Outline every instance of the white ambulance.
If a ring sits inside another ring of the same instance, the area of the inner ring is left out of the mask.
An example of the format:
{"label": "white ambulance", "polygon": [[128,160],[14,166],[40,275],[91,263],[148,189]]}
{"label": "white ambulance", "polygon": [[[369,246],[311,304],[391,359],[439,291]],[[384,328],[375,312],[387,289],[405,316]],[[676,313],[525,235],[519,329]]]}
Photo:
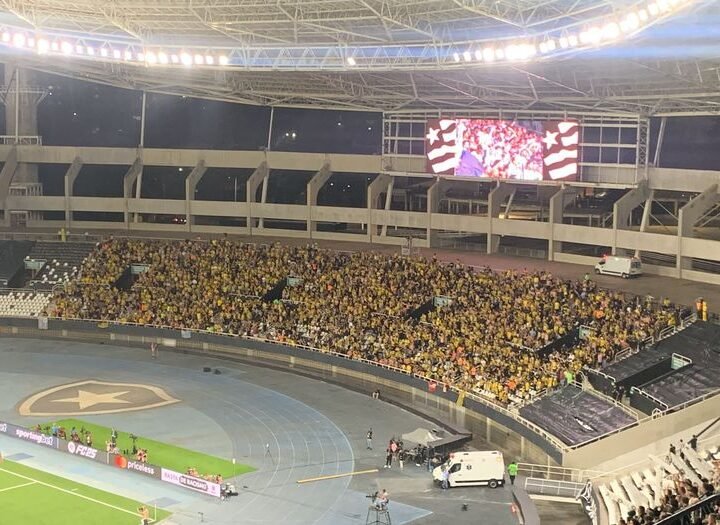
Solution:
{"label": "white ambulance", "polygon": [[602,275],[616,275],[626,279],[630,277],[642,275],[642,264],[640,259],[633,257],[611,256],[604,256],[595,266],[595,273]]}
{"label": "white ambulance", "polygon": [[469,452],[460,452],[452,453],[447,461],[433,470],[433,480],[441,485],[446,469],[448,472],[448,483],[450,487],[467,486],[488,486],[492,488],[504,485],[505,466],[503,456],[500,451],[473,451]]}

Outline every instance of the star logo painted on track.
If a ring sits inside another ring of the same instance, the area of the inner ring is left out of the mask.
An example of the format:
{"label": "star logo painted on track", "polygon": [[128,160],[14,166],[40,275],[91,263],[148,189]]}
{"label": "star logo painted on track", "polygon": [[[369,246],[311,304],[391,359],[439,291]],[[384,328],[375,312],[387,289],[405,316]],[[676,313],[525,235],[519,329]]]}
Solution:
{"label": "star logo painted on track", "polygon": [[99,404],[130,404],[129,400],[117,399],[121,396],[129,393],[129,391],[118,392],[98,393],[79,389],[77,396],[72,398],[55,399],[50,402],[59,403],[77,403],[81,411]]}
{"label": "star logo painted on track", "polygon": [[96,380],[86,380],[73,383],[55,386],[34,394],[23,401],[18,406],[18,412],[24,416],[42,416],[46,417],[65,416],[77,416],[116,413],[149,409],[165,406],[180,402],[161,387],[143,384],[104,381]]}

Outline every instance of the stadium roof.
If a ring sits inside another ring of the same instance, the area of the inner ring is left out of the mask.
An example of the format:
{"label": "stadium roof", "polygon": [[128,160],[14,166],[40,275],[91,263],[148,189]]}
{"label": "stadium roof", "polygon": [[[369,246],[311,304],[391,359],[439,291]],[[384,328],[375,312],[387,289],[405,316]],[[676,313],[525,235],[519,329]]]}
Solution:
{"label": "stadium roof", "polygon": [[326,107],[388,111],[445,110],[554,111],[658,115],[673,114],[720,114],[720,1],[679,0],[309,0],[0,0],[1,59],[5,61],[20,60],[28,67],[129,88],[264,105]]}

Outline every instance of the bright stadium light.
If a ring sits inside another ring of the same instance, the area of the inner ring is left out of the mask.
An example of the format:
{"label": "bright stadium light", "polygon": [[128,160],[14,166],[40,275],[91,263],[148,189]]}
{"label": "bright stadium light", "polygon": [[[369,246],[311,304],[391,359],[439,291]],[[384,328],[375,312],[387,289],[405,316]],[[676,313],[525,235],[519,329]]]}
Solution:
{"label": "bright stadium light", "polygon": [[659,15],[659,10],[658,6],[655,2],[651,2],[653,3],[648,4],[647,8],[650,15],[655,16]]}
{"label": "bright stadium light", "polygon": [[113,49],[113,58],[118,60],[121,59],[121,53],[119,50],[115,49],[114,51]]}
{"label": "bright stadium light", "polygon": [[455,52],[454,54],[453,52],[453,58],[456,63],[459,62],[460,62],[460,57],[459,53]]}
{"label": "bright stadium light", "polygon": [[168,64],[169,60],[169,58],[167,54],[163,52],[159,52],[157,56],[158,62],[163,65]]}
{"label": "bright stadium light", "polygon": [[95,56],[95,50],[93,47],[89,46],[86,47],[86,52],[88,56]]}
{"label": "bright stadium light", "polygon": [[351,66],[355,66],[356,64],[356,60],[353,58],[355,57],[349,56],[351,57],[347,57],[347,64]]}
{"label": "bright stadium light", "polygon": [[204,58],[202,55],[196,54],[194,57],[194,63],[197,65],[203,65],[204,63]]}
{"label": "bright stadium light", "polygon": [[213,56],[209,55],[206,55],[205,57],[205,61],[207,65],[212,65],[214,64],[214,60]]}
{"label": "bright stadium light", "polygon": [[69,42],[63,41],[60,45],[61,52],[65,55],[69,55],[72,54],[73,50],[73,46]]}
{"label": "bright stadium light", "polygon": [[176,64],[180,63],[180,59],[178,55],[176,54],[171,54],[170,59],[171,63]]}
{"label": "bright stadium light", "polygon": [[228,65],[229,61],[227,56],[226,55],[222,55],[219,57],[219,61],[220,65],[224,66]]}
{"label": "bright stadium light", "polygon": [[463,57],[466,62],[472,61],[471,60],[471,55],[469,51],[464,51],[463,53]]}
{"label": "bright stadium light", "polygon": [[569,43],[567,38],[565,37],[561,37],[559,40],[560,47],[563,49],[565,49],[569,47]]}
{"label": "bright stadium light", "polygon": [[146,52],[145,57],[146,62],[151,65],[157,64],[158,60],[157,55],[153,52]]}
{"label": "bright stadium light", "polygon": [[27,40],[27,46],[31,48],[34,48],[36,44],[36,40],[32,37],[29,37]]}
{"label": "bright stadium light", "polygon": [[483,59],[482,50],[478,49],[474,52],[475,59],[478,61],[482,61]]}
{"label": "bright stadium light", "polygon": [[108,54],[108,49],[103,47],[103,48],[100,49],[100,55],[103,57],[107,57],[109,53]]}
{"label": "bright stadium light", "polygon": [[76,45],[75,48],[75,53],[80,55],[83,54],[84,54],[84,47],[80,45]]}
{"label": "bright stadium light", "polygon": [[13,42],[14,47],[25,47],[26,43],[26,38],[25,34],[21,33],[17,33],[13,35],[12,43]]}
{"label": "bright stadium light", "polygon": [[186,53],[181,53],[180,58],[181,63],[186,66],[191,66],[193,62],[192,61],[192,57],[190,54]]}
{"label": "bright stadium light", "polygon": [[640,9],[637,13],[637,15],[640,21],[643,22],[647,21],[648,19],[648,12],[644,9]]}
{"label": "bright stadium light", "polygon": [[127,50],[126,49],[123,56],[124,60],[128,61],[132,60],[133,56],[131,51]]}
{"label": "bright stadium light", "polygon": [[488,47],[483,50],[483,57],[485,61],[493,61],[495,58],[495,53],[494,49]]}
{"label": "bright stadium light", "polygon": [[576,35],[572,34],[568,36],[568,42],[571,47],[577,46],[578,44],[578,38]]}
{"label": "bright stadium light", "polygon": [[556,44],[555,40],[551,39],[549,39],[546,43],[548,51],[554,51],[556,48]]}
{"label": "bright stadium light", "polygon": [[504,50],[501,48],[499,48],[495,50],[495,57],[500,60],[504,59],[505,57]]}
{"label": "bright stadium light", "polygon": [[47,40],[42,38],[37,41],[37,47],[38,53],[43,54],[47,53],[50,49],[50,42]]}
{"label": "bright stadium light", "polygon": [[53,41],[51,44],[51,50],[55,52],[57,52],[60,50],[60,46],[58,42],[57,41]]}
{"label": "bright stadium light", "polygon": [[602,30],[602,39],[612,40],[618,38],[620,34],[620,29],[617,23],[613,22],[604,26]]}
{"label": "bright stadium light", "polygon": [[146,60],[146,55],[142,52],[138,52],[136,56],[136,59],[141,62],[145,62]]}

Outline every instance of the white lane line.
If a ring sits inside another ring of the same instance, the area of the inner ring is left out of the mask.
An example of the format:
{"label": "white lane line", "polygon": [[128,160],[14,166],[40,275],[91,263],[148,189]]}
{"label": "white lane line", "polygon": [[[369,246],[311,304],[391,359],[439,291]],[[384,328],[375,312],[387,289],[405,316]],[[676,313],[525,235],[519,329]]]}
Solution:
{"label": "white lane line", "polygon": [[47,487],[52,488],[61,492],[90,501],[94,503],[120,511],[135,516],[139,516],[137,512],[127,510],[108,503],[97,500],[88,496],[86,496],[70,490],[64,489],[55,485],[31,478],[6,469],[0,468],[0,471],[10,474]]}
{"label": "white lane line", "polygon": [[34,481],[30,482],[14,486],[1,489],[0,488],[0,493],[5,492],[24,487],[35,484],[37,482]]}

